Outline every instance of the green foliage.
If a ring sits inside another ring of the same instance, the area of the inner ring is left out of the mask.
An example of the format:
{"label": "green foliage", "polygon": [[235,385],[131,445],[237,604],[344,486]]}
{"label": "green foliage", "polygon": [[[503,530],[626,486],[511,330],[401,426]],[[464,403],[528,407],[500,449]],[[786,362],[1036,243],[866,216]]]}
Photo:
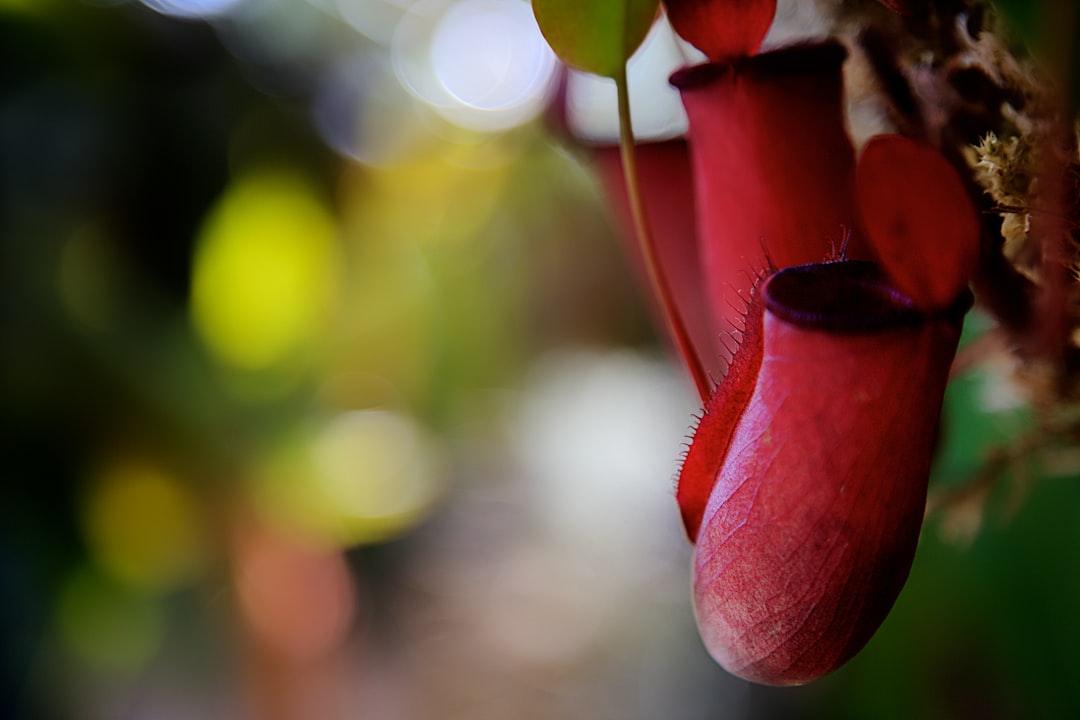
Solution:
{"label": "green foliage", "polygon": [[1038,0],[995,0],[994,6],[1007,22],[1010,28],[1020,38],[1026,42],[1038,44],[1038,39],[1043,21],[1046,3]]}
{"label": "green foliage", "polygon": [[599,75],[613,78],[619,75],[625,63],[643,41],[657,14],[659,0],[534,0],[533,9],[541,31],[558,56],[567,63],[579,69]]}

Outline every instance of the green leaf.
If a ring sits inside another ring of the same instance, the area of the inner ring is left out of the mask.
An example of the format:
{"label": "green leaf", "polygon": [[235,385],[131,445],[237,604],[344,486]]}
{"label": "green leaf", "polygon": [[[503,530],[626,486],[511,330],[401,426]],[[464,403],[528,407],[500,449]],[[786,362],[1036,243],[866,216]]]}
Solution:
{"label": "green leaf", "polygon": [[581,70],[612,78],[619,75],[626,62],[644,39],[657,14],[659,0],[533,0],[533,10],[542,33],[557,55],[568,64]]}

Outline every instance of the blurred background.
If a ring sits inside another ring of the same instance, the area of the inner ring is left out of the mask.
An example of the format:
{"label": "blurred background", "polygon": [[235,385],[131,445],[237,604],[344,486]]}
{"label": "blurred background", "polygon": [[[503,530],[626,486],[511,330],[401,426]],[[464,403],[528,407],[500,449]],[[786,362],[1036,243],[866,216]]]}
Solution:
{"label": "blurred background", "polygon": [[[3,485],[0,497],[0,718],[373,720],[827,718],[1080,718],[1080,535],[1077,531],[1080,457],[1033,432],[1035,412],[1011,387],[1008,355],[991,351],[951,386],[930,516],[909,583],[890,618],[865,651],[837,674],[806,688],[773,690],[747,685],[714,666],[698,640],[689,604],[689,558],[670,484],[695,408],[691,384],[657,338],[590,169],[543,117],[559,74],[524,1],[505,0],[0,0],[0,254]],[[582,132],[598,139],[614,132],[608,89],[579,77]],[[662,83],[640,106],[643,133],[678,133],[680,113]],[[683,59],[661,31],[634,72],[660,80]],[[788,24],[813,33],[813,17],[788,2]],[[990,323],[976,315],[967,324],[972,347]]]}

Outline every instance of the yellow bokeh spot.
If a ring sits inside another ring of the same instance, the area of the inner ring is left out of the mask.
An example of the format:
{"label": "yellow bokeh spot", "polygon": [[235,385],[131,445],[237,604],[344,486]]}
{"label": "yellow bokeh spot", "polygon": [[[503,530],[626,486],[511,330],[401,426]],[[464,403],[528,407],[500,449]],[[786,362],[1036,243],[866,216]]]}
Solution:
{"label": "yellow bokeh spot", "polygon": [[212,353],[228,365],[247,370],[262,370],[281,366],[294,358],[304,345],[314,339],[327,317],[335,283],[336,252],[334,219],[316,197],[310,185],[298,175],[282,172],[257,173],[237,181],[219,201],[206,220],[198,242],[194,265],[192,296],[192,315],[197,328]]}
{"label": "yellow bokeh spot", "polygon": [[124,589],[91,568],[82,568],[70,577],[59,595],[56,618],[56,629],[65,646],[81,661],[102,670],[117,672],[137,670],[148,662],[160,648],[164,630],[164,622],[160,608],[150,599]]}
{"label": "yellow bokeh spot", "polygon": [[116,579],[132,587],[147,590],[168,590],[192,581],[202,568],[205,560],[205,547],[196,500],[186,488],[160,468],[144,460],[125,457],[102,468],[84,507],[84,525],[88,542],[97,562]]}
{"label": "yellow bokeh spot", "polygon": [[419,425],[409,416],[391,411],[368,410],[343,413],[331,420],[312,435],[282,451],[266,465],[257,491],[264,509],[285,522],[344,545],[380,542],[398,536],[416,526],[431,512],[443,490],[437,450]]}
{"label": "yellow bokeh spot", "polygon": [[432,450],[416,423],[410,417],[397,413],[373,410],[348,412],[332,420],[316,437],[313,446],[316,475],[322,493],[344,518],[367,525],[366,531],[379,535],[398,533],[401,528],[413,526],[430,508],[438,489],[434,474]]}

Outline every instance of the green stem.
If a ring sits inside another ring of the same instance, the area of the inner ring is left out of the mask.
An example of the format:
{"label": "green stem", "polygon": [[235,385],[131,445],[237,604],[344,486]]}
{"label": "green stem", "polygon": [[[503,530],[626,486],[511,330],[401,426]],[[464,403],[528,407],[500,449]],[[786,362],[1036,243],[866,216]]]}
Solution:
{"label": "green stem", "polygon": [[615,79],[617,91],[620,134],[620,151],[630,208],[641,254],[649,282],[658,301],[664,318],[679,351],[686,361],[697,389],[704,402],[712,395],[713,386],[698,355],[694,349],[685,326],[675,307],[674,299],[666,278],[660,270],[658,252],[650,230],[637,176],[633,131],[630,110],[627,74],[625,63]]}

